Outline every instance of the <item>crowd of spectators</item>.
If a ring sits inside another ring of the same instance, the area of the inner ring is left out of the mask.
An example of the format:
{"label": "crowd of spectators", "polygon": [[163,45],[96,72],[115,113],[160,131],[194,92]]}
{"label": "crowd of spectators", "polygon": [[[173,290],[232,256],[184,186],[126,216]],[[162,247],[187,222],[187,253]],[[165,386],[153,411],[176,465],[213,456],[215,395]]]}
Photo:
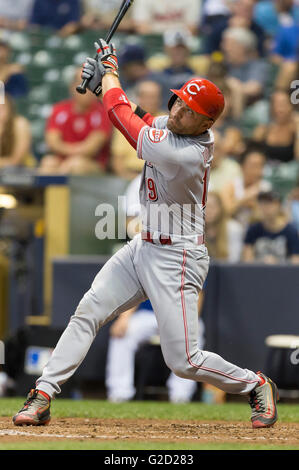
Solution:
{"label": "crowd of spectators", "polygon": [[[119,29],[124,38],[118,50],[122,85],[129,97],[153,115],[166,113],[171,88],[179,88],[191,77],[200,74],[214,81],[223,91],[226,101],[225,111],[214,127],[215,141],[214,159],[212,163],[207,211],[207,243],[212,258],[231,261],[273,260],[275,256],[261,255],[266,246],[279,246],[278,260],[298,262],[299,247],[294,238],[298,236],[299,220],[298,187],[292,188],[278,200],[277,190],[265,175],[279,166],[299,162],[299,127],[298,96],[292,92],[292,87],[298,78],[299,46],[299,0],[190,0],[183,2],[175,0],[136,0]],[[54,102],[45,126],[45,142],[48,149],[41,158],[33,154],[32,133],[28,119],[17,113],[15,104],[28,95],[30,84],[24,66],[12,60],[12,47],[3,32],[45,30],[61,38],[82,34],[86,31],[108,29],[121,2],[116,0],[0,0],[0,79],[5,87],[5,104],[0,106],[0,171],[8,167],[35,167],[40,174],[98,174],[112,173],[128,181],[134,180],[142,170],[143,162],[137,159],[133,150],[118,131],[113,130],[100,102],[90,94],[78,95],[74,87],[80,80],[80,70],[76,71],[69,87],[69,95],[62,101]],[[151,54],[144,35],[153,35],[162,38],[161,54]],[[273,239],[275,233],[279,233],[279,243],[265,243],[265,238]],[[289,222],[294,224],[293,243],[289,241]],[[281,238],[285,238],[285,248],[281,248]],[[267,215],[273,209],[273,220]]]}
{"label": "crowd of spectators", "polygon": [[10,97],[7,95],[4,102],[0,107],[0,169],[14,165],[16,166],[26,164],[29,166],[33,166],[35,162],[32,154],[31,153],[31,136],[30,125],[28,121],[25,117],[16,114],[13,103]]}

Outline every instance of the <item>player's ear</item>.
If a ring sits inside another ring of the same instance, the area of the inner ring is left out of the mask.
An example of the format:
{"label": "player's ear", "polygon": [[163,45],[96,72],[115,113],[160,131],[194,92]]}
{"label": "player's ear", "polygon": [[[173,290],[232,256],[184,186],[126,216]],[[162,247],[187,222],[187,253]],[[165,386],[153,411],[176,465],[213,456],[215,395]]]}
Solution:
{"label": "player's ear", "polygon": [[214,120],[210,118],[208,118],[205,123],[205,131],[211,128],[214,123]]}

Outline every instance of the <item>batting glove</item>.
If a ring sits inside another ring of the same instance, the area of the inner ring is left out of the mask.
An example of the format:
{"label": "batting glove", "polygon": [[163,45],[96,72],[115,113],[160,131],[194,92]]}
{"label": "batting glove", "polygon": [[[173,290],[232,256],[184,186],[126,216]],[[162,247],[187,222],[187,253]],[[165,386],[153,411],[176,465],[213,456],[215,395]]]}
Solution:
{"label": "batting glove", "polygon": [[117,60],[115,45],[112,43],[108,45],[103,39],[99,39],[99,42],[95,42],[94,45],[97,51],[98,57],[98,58],[101,62],[101,63],[105,68],[106,72],[111,72],[118,76],[118,58]]}
{"label": "batting glove", "polygon": [[97,59],[87,58],[83,66],[81,77],[83,79],[88,79],[89,81],[87,87],[91,92],[98,96],[102,93],[102,77],[107,73],[112,73],[118,76],[118,63],[115,51],[115,46],[112,44],[108,45],[104,40],[100,39],[99,42],[95,42],[94,45],[97,51],[98,56]]}
{"label": "batting glove", "polygon": [[98,96],[102,93],[102,77],[105,73],[105,69],[102,65],[100,69],[99,62],[95,59],[91,58],[87,58],[85,64],[84,62],[81,77],[83,79],[88,79],[89,81],[87,87],[91,92]]}

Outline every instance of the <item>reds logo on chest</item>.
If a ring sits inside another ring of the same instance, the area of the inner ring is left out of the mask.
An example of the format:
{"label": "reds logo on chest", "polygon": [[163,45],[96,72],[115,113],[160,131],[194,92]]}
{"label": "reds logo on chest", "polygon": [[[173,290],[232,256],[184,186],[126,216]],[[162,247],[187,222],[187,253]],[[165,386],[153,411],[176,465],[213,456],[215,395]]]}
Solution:
{"label": "reds logo on chest", "polygon": [[151,128],[148,133],[149,139],[151,142],[156,143],[162,142],[167,136],[168,135],[168,131],[164,129],[162,129],[164,130]]}

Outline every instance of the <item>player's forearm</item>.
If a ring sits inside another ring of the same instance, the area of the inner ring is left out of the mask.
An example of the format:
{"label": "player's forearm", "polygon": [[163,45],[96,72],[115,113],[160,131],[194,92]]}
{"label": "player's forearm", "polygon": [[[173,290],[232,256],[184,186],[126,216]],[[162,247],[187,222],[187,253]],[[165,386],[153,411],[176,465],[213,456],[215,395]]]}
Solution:
{"label": "player's forearm", "polygon": [[115,88],[120,88],[121,90],[121,85],[119,80],[118,77],[113,74],[109,73],[107,73],[103,76],[102,83],[102,92],[103,98],[105,95],[110,89]]}
{"label": "player's forearm", "polygon": [[[120,88],[121,90],[121,86],[120,82],[116,76],[110,74],[106,74],[104,77],[103,82],[103,90],[102,94],[104,97],[104,94],[112,88]],[[149,125],[151,125],[152,121],[155,118],[145,111],[141,114],[143,114],[142,119]],[[135,113],[138,107],[139,106],[135,103],[129,100],[129,103],[131,107],[133,113]]]}
{"label": "player's forearm", "polygon": [[113,125],[121,132],[133,148],[137,150],[137,144],[140,131],[145,126],[145,122],[133,112],[130,102],[122,89],[121,89],[119,81],[116,77],[111,74],[108,74],[103,77],[103,104]]}

